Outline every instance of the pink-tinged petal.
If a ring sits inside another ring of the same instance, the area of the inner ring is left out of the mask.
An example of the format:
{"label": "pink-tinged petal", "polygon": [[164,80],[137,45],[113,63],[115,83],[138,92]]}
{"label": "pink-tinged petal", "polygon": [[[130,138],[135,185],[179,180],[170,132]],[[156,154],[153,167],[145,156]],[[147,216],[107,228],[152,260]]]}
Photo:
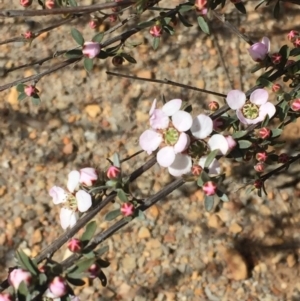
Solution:
{"label": "pink-tinged petal", "polygon": [[71,216],[75,213],[73,211],[67,208],[62,207],[60,211],[60,220],[62,228],[64,229],[68,228],[73,217]]}
{"label": "pink-tinged petal", "polygon": [[185,174],[191,173],[192,163],[191,157],[185,154],[179,154],[181,153],[177,154],[173,163],[169,168],[168,166],[168,170],[170,174],[176,177],[179,177]]}
{"label": "pink-tinged petal", "polygon": [[157,101],[158,100],[154,99],[152,105],[150,109],[149,114],[151,116],[156,108]]}
{"label": "pink-tinged petal", "polygon": [[187,112],[180,110],[173,115],[172,116],[172,121],[175,128],[180,132],[184,132],[190,129],[192,125],[193,121],[191,114]]}
{"label": "pink-tinged petal", "polygon": [[229,148],[226,138],[222,135],[218,134],[215,134],[209,139],[207,143],[210,149],[210,150],[214,150],[219,149],[220,153],[224,155],[228,152]]}
{"label": "pink-tinged petal", "polygon": [[65,190],[60,187],[56,186],[53,186],[49,191],[49,195],[52,197],[53,201],[54,204],[58,204],[63,203],[67,200],[68,195],[65,191]]}
{"label": "pink-tinged petal", "polygon": [[96,181],[98,177],[95,169],[93,168],[82,168],[84,169],[80,169],[80,178],[79,182],[88,186],[92,186],[93,185],[93,181]]}
{"label": "pink-tinged petal", "polygon": [[[267,55],[269,51],[269,45],[266,45],[262,42],[257,42],[259,43],[254,43],[248,50],[249,53],[251,57],[254,61],[259,62],[263,60],[264,60]],[[264,42],[266,42],[265,40]]]}
{"label": "pink-tinged petal", "polygon": [[[259,115],[263,114],[265,117],[267,113],[270,119],[271,118],[275,115],[276,111],[276,108],[272,103],[268,102],[266,103],[261,106],[260,105],[259,111]],[[263,117],[262,121],[264,119]]]}
{"label": "pink-tinged petal", "polygon": [[81,212],[86,212],[92,205],[92,199],[90,194],[83,190],[79,190],[76,194],[75,196],[76,196],[78,210]]}
{"label": "pink-tinged petal", "polygon": [[72,193],[78,188],[80,179],[80,172],[75,170],[74,170],[69,173],[68,178],[67,186],[68,190]]}
{"label": "pink-tinged petal", "polygon": [[171,146],[166,146],[159,150],[157,154],[157,162],[158,162],[160,166],[164,167],[168,167],[173,163],[175,159],[175,155],[174,148]]}
{"label": "pink-tinged petal", "polygon": [[75,212],[74,211],[70,218],[70,222],[69,227],[72,228],[76,223],[78,219],[78,214]]}
{"label": "pink-tinged petal", "polygon": [[177,142],[174,146],[174,150],[175,154],[178,153],[182,152],[186,149],[187,149],[190,143],[190,140],[189,135],[188,135],[185,133],[181,133]]}
{"label": "pink-tinged petal", "polygon": [[182,100],[180,99],[174,99],[169,101],[162,107],[162,111],[168,116],[171,116],[176,113],[176,112],[180,110],[182,102]]}
{"label": "pink-tinged petal", "polygon": [[211,133],[213,129],[213,122],[211,118],[210,117],[203,114],[201,114],[194,118],[191,128],[190,129],[190,130],[194,137],[198,138],[199,139],[203,139],[209,136]]}
{"label": "pink-tinged petal", "polygon": [[270,52],[270,41],[268,37],[263,37],[262,40],[262,45],[263,43],[266,47],[268,52]]}
{"label": "pink-tinged petal", "polygon": [[241,111],[239,109],[238,111],[237,109],[236,114],[238,118],[241,122],[241,123],[246,125],[248,124],[252,124],[250,123],[249,123],[249,119],[245,118]]}
{"label": "pink-tinged petal", "polygon": [[152,152],[156,150],[162,141],[162,135],[159,133],[153,130],[147,130],[143,132],[140,137],[139,140],[140,147],[150,155]]}
{"label": "pink-tinged petal", "polygon": [[[221,168],[220,164],[218,160],[214,159],[211,163],[208,168],[209,172],[210,175],[214,175],[222,173],[221,172]],[[202,156],[204,157],[201,157],[198,164],[203,168],[204,168],[205,163],[207,159],[207,156]]]}
{"label": "pink-tinged petal", "polygon": [[227,94],[226,101],[228,105],[231,109],[236,110],[242,108],[246,101],[246,94],[239,90],[232,90]]}
{"label": "pink-tinged petal", "polygon": [[268,100],[268,96],[269,96],[267,91],[263,89],[258,89],[251,93],[250,98],[250,102],[251,102],[257,105],[261,105],[265,104]]}
{"label": "pink-tinged petal", "polygon": [[150,124],[151,128],[156,129],[166,129],[168,126],[170,121],[168,116],[160,109],[155,109],[152,114],[149,121],[150,121]]}

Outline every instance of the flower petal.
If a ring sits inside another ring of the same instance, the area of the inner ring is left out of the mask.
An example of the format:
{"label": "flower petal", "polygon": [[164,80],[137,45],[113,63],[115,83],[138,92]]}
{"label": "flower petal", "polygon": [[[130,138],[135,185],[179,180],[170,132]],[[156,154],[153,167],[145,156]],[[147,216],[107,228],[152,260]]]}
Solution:
{"label": "flower petal", "polygon": [[70,192],[73,193],[75,189],[77,189],[79,185],[80,177],[80,172],[75,170],[74,170],[69,173],[68,178],[67,187]]}
{"label": "flower petal", "polygon": [[276,108],[272,103],[268,102],[266,103],[261,106],[260,107],[259,111],[259,115],[263,114],[264,116],[262,120],[263,121],[267,113],[270,119],[271,118],[275,115],[276,111]]}
{"label": "flower petal", "polygon": [[213,122],[211,118],[210,117],[203,114],[201,114],[194,118],[191,128],[190,129],[190,130],[194,137],[198,138],[199,139],[203,139],[209,136],[211,133],[213,129]]}
{"label": "flower petal", "polygon": [[[221,172],[221,168],[220,164],[218,160],[214,159],[211,163],[208,168],[209,172],[209,175],[213,175],[220,174]],[[199,164],[203,169],[207,158],[207,156],[202,156],[199,161]]]}
{"label": "flower petal", "polygon": [[219,134],[215,134],[209,139],[207,143],[210,149],[210,150],[214,150],[219,149],[221,154],[225,155],[228,152],[229,148],[226,138],[223,135]]}
{"label": "flower petal", "polygon": [[261,105],[265,104],[268,100],[268,96],[269,96],[267,91],[263,89],[258,89],[251,93],[250,98],[250,102],[251,102],[257,105]]}
{"label": "flower petal", "polygon": [[72,228],[76,223],[78,219],[78,214],[75,212],[73,212],[73,213],[70,217],[69,227]]}
{"label": "flower petal", "polygon": [[162,111],[168,116],[172,116],[175,113],[180,110],[182,104],[182,100],[180,99],[174,99],[169,101],[162,107]]}
{"label": "flower petal", "polygon": [[60,211],[60,220],[62,228],[65,229],[69,227],[70,225],[70,223],[73,213],[75,213],[71,210],[67,208],[63,207],[62,207]]}
{"label": "flower petal", "polygon": [[140,137],[139,140],[140,147],[150,155],[152,152],[156,150],[162,141],[162,135],[159,133],[153,130],[147,130],[143,132]]}
{"label": "flower petal", "polygon": [[179,177],[190,172],[192,167],[192,162],[191,157],[185,154],[183,154],[179,153],[178,155],[177,153],[173,163],[169,168],[168,166],[168,170],[170,174],[176,177]]}
{"label": "flower petal", "polygon": [[151,116],[156,108],[157,101],[155,98],[152,103],[152,105],[150,109],[149,114]]}
{"label": "flower petal", "polygon": [[238,118],[241,122],[242,123],[246,125],[249,124],[251,124],[251,120],[244,117],[244,116],[241,111],[242,110],[238,110],[237,109],[236,114]]}
{"label": "flower petal", "polygon": [[262,45],[263,43],[266,47],[269,53],[270,51],[270,41],[268,37],[263,37],[262,40]]}
{"label": "flower petal", "polygon": [[160,109],[155,109],[150,117],[150,126],[154,129],[166,129],[168,126],[170,121],[168,116]]}
{"label": "flower petal", "polygon": [[89,167],[87,168],[80,169],[80,178],[79,182],[88,186],[92,186],[93,185],[93,181],[96,181],[98,177],[95,169]]}
{"label": "flower petal", "polygon": [[174,162],[175,158],[175,152],[173,147],[171,146],[166,146],[159,150],[157,154],[157,162],[158,162],[160,166],[164,167],[168,167]]}
{"label": "flower petal", "polygon": [[246,94],[239,90],[232,90],[227,94],[226,101],[228,105],[231,109],[236,110],[242,108],[246,101]]}
{"label": "flower petal", "polygon": [[53,201],[54,204],[58,204],[63,203],[67,200],[68,195],[63,188],[57,186],[53,186],[49,191],[49,195],[52,197]]}
{"label": "flower petal", "polygon": [[189,146],[190,142],[190,140],[189,135],[188,135],[185,133],[181,133],[177,142],[174,146],[174,150],[175,154],[178,153],[183,152]]}
{"label": "flower petal", "polygon": [[86,212],[92,205],[92,199],[90,194],[83,190],[79,190],[76,194],[75,196],[76,196],[78,210],[81,212]]}
{"label": "flower petal", "polygon": [[191,114],[187,112],[180,110],[173,115],[172,116],[172,121],[174,126],[178,131],[183,132],[184,132],[190,129],[192,125],[193,121]]}

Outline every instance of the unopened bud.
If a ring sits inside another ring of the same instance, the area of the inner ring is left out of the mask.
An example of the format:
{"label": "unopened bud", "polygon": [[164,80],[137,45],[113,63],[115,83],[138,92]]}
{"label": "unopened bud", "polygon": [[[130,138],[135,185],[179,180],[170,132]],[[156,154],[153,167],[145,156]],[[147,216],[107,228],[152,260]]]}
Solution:
{"label": "unopened bud", "polygon": [[55,295],[57,298],[65,296],[68,290],[68,287],[66,282],[65,279],[59,276],[56,276],[49,285],[49,289],[53,295]]}
{"label": "unopened bud", "polygon": [[24,7],[28,7],[32,4],[32,0],[20,0],[20,5]]}
{"label": "unopened bud", "polygon": [[300,48],[300,39],[298,36],[294,41],[293,43],[294,47],[299,48]]}
{"label": "unopened bud", "polygon": [[27,86],[24,88],[24,93],[28,96],[30,97],[36,94],[38,91],[35,86],[31,85]]}
{"label": "unopened bud", "polygon": [[12,296],[8,293],[3,293],[1,294],[0,295],[0,301],[11,301],[16,300],[12,297],[14,296]]}
{"label": "unopened bud", "polygon": [[195,6],[198,11],[200,11],[204,9],[207,3],[207,0],[195,0]]}
{"label": "unopened bud", "polygon": [[30,273],[29,272],[19,268],[11,271],[8,278],[9,283],[17,290],[19,286],[22,281],[28,286],[30,284],[32,277]]}
{"label": "unopened bud", "polygon": [[259,173],[260,173],[264,172],[265,168],[265,164],[262,162],[257,163],[254,167],[255,171]]}
{"label": "unopened bud", "polygon": [[82,243],[79,239],[75,238],[73,238],[68,241],[68,248],[71,252],[76,253],[77,253],[81,252],[82,248]]}
{"label": "unopened bud", "polygon": [[215,111],[219,109],[219,103],[215,101],[211,101],[208,105],[209,109],[214,112]]}
{"label": "unopened bud", "polygon": [[109,167],[107,171],[107,175],[108,179],[113,180],[118,178],[121,172],[120,168],[113,165]]}
{"label": "unopened bud", "polygon": [[299,34],[297,31],[293,30],[292,30],[288,33],[287,37],[289,41],[293,42]]}
{"label": "unopened bud", "polygon": [[101,47],[99,43],[97,42],[85,42],[83,46],[82,52],[84,56],[89,58],[92,59],[96,57],[100,52],[101,51]]}
{"label": "unopened bud", "polygon": [[296,111],[300,111],[300,98],[296,99],[295,99],[292,101],[290,106],[292,110],[298,112]]}
{"label": "unopened bud", "polygon": [[109,14],[109,19],[110,23],[113,23],[117,21],[117,15],[115,14],[111,14],[110,16]]}
{"label": "unopened bud", "polygon": [[260,152],[256,154],[256,160],[261,162],[265,162],[267,160],[268,156],[266,152]]}
{"label": "unopened bud", "polygon": [[46,0],[45,3],[45,7],[49,9],[53,9],[56,5],[55,0]]}
{"label": "unopened bud", "polygon": [[280,63],[282,59],[282,55],[279,53],[273,53],[271,57],[272,63],[276,65]]}
{"label": "unopened bud", "polygon": [[91,21],[90,19],[89,26],[91,29],[96,29],[98,25],[98,24],[97,20],[93,19]]}
{"label": "unopened bud", "polygon": [[124,60],[124,58],[119,55],[117,55],[113,57],[112,60],[113,65],[117,67],[117,66],[121,66],[123,64]]}
{"label": "unopened bud", "polygon": [[93,263],[95,264],[92,264],[88,270],[89,274],[89,278],[91,279],[95,279],[98,276],[101,269],[99,265],[97,263]]}
{"label": "unopened bud", "polygon": [[270,137],[271,133],[270,129],[269,129],[265,127],[260,129],[259,129],[258,133],[260,137],[260,138],[265,139],[266,139]]}
{"label": "unopened bud", "polygon": [[200,165],[193,165],[191,171],[194,176],[199,176],[201,173],[203,169]]}
{"label": "unopened bud", "polygon": [[279,84],[273,84],[272,87],[272,92],[276,93],[277,94],[282,92],[282,86]]}
{"label": "unopened bud", "polygon": [[254,187],[257,189],[259,189],[263,187],[263,181],[259,180],[256,180],[254,183]]}
{"label": "unopened bud", "polygon": [[120,210],[121,212],[124,216],[129,216],[133,215],[134,211],[134,207],[133,204],[132,204],[128,202],[129,203],[123,203]]}
{"label": "unopened bud", "polygon": [[278,163],[283,163],[283,164],[288,162],[290,158],[290,156],[288,154],[284,153],[283,153],[279,155],[278,158]]}
{"label": "unopened bud", "polygon": [[34,36],[32,32],[30,31],[28,31],[23,34],[23,35],[25,39],[32,39]]}
{"label": "unopened bud", "polygon": [[160,37],[162,34],[162,27],[159,25],[155,25],[151,27],[150,30],[150,34],[154,37]]}
{"label": "unopened bud", "polygon": [[205,183],[204,182],[203,188],[202,186],[203,191],[207,196],[211,196],[215,194],[217,190],[217,186],[215,182],[209,181]]}

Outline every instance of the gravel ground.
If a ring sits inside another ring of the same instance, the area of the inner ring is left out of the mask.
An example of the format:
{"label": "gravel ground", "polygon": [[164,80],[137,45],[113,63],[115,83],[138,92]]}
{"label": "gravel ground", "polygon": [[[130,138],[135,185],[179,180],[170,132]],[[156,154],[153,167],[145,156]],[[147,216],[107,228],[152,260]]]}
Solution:
{"label": "gravel ground", "polygon": [[[205,109],[209,101],[216,100],[223,104],[223,99],[186,89],[105,75],[107,70],[149,78],[168,79],[181,83],[226,94],[231,88],[246,90],[254,85],[257,75],[249,72],[253,64],[246,51],[248,45],[215,21],[212,36],[205,36],[196,25],[188,29],[178,24],[176,35],[163,38],[163,43],[157,52],[151,49],[149,32],[137,33],[132,40],[144,43],[130,52],[138,60],[136,65],[127,64],[117,69],[109,60],[99,61],[91,74],[86,74],[81,62],[44,78],[36,85],[41,92],[42,103],[37,107],[26,101],[18,103],[15,87],[1,92],[0,115],[0,206],[0,279],[5,279],[7,267],[13,265],[14,249],[21,248],[34,257],[62,232],[58,219],[58,208],[53,205],[47,191],[54,184],[63,185],[70,170],[92,165],[106,167],[105,159],[117,151],[124,157],[139,150],[138,137],[147,126],[148,112],[154,97],[161,101],[163,94],[166,99],[181,98],[192,103],[196,115]],[[103,289],[98,281],[75,290],[83,300],[186,301],[195,300],[224,301],[228,300],[253,301],[300,300],[299,267],[299,237],[300,209],[298,201],[300,193],[299,167],[295,166],[286,173],[268,181],[268,196],[261,198],[251,194],[247,196],[243,189],[238,190],[247,179],[251,166],[240,168],[223,160],[224,167],[229,177],[227,183],[231,202],[217,205],[212,213],[205,213],[202,192],[189,183],[147,211],[145,221],[134,221],[105,242],[110,247],[107,256],[112,265],[104,271],[108,278],[108,287]],[[31,46],[18,42],[0,46],[0,69],[21,65],[35,59],[53,55],[56,51],[75,47],[69,31],[73,26],[83,32],[87,40],[95,34],[83,19],[54,30],[35,39]],[[286,42],[286,34],[292,29],[299,10],[296,6],[285,6],[286,16],[279,21],[270,18],[271,9],[264,7],[253,13],[254,3],[248,2],[247,9],[252,12],[245,16],[237,13],[230,3],[224,7],[226,18],[255,41],[267,34],[271,39],[273,52]],[[166,171],[156,166],[133,185],[134,193],[144,196],[155,193],[172,180]],[[18,35],[26,30],[30,20],[18,19],[0,19],[1,41]],[[2,77],[1,85],[46,70],[63,59],[59,57],[50,62],[10,73]],[[300,123],[295,123],[287,131],[284,137],[292,143],[299,139]],[[124,170],[129,173],[148,159],[143,155],[124,165]],[[37,28],[50,24],[60,17],[37,18]],[[100,231],[110,226],[101,213],[96,219]],[[18,8],[18,1],[14,0],[9,2],[2,0],[0,8]],[[161,6],[167,7],[183,1],[162,1]],[[67,256],[64,247],[57,256]],[[94,3],[90,1],[79,1],[81,5]],[[142,18],[149,18],[149,13]]]}

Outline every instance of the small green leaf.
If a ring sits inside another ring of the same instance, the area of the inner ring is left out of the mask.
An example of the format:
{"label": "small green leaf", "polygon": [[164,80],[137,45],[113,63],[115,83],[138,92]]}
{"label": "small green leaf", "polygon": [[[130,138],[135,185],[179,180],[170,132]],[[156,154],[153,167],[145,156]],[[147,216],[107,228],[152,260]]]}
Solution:
{"label": "small green leaf", "polygon": [[119,168],[121,167],[120,158],[118,153],[114,153],[113,156],[113,165]]}
{"label": "small green leaf", "polygon": [[237,10],[244,14],[246,14],[246,9],[243,3],[244,2],[239,2],[234,4]]}
{"label": "small green leaf", "polygon": [[76,43],[80,45],[81,46],[83,46],[84,42],[84,39],[82,35],[77,29],[73,28],[71,30],[71,34]]}
{"label": "small green leaf", "polygon": [[205,183],[209,181],[211,181],[211,180],[208,174],[203,170],[204,171],[202,171],[200,176],[203,182]]}
{"label": "small green leaf", "polygon": [[163,28],[164,31],[171,35],[173,35],[175,32],[173,27],[169,25],[164,25]]}
{"label": "small green leaf", "polygon": [[93,236],[96,230],[97,226],[97,225],[95,221],[90,221],[92,222],[88,223],[86,227],[84,232],[81,237],[81,241],[86,242],[90,241]]}
{"label": "small green leaf", "polygon": [[19,94],[18,97],[18,101],[22,101],[23,100],[28,96],[23,92]]}
{"label": "small green leaf", "polygon": [[78,274],[84,272],[86,272],[94,262],[95,261],[94,258],[90,258],[88,259],[84,259],[78,262],[77,263],[70,271],[68,274],[68,276],[72,277],[72,274]]}
{"label": "small green leaf", "polygon": [[16,90],[21,93],[24,92],[25,85],[23,84],[19,84],[16,86]]}
{"label": "small green leaf", "polygon": [[24,301],[31,300],[30,293],[26,284],[24,281],[21,281],[21,282],[18,287],[17,296],[18,296],[17,300],[22,301]]}
{"label": "small green leaf", "polygon": [[28,270],[31,274],[36,275],[38,274],[38,269],[36,263],[31,258],[26,255],[22,249],[19,249],[16,253],[16,257],[19,263],[22,267],[24,270]]}
{"label": "small green leaf", "polygon": [[199,187],[203,187],[204,182],[203,181],[201,177],[201,175],[200,175],[197,180],[197,184]]}
{"label": "small green leaf", "polygon": [[39,95],[38,94],[34,94],[31,98],[32,103],[35,105],[39,105],[41,101]]}
{"label": "small green leaf", "polygon": [[228,196],[222,191],[219,189],[217,189],[216,193],[221,200],[221,201],[226,202],[230,201],[229,200]]}
{"label": "small green leaf", "polygon": [[116,218],[121,215],[121,213],[120,209],[116,209],[116,210],[111,211],[106,214],[105,219],[107,221],[111,221],[115,219]]}
{"label": "small green leaf", "polygon": [[213,209],[214,205],[214,196],[207,196],[206,194],[204,202],[205,208],[205,210],[209,212],[210,211]]}
{"label": "small green leaf", "polygon": [[153,25],[155,25],[155,21],[147,21],[145,22],[140,23],[136,26],[140,29],[142,29],[147,28]]}
{"label": "small green leaf", "polygon": [[97,34],[92,38],[93,43],[94,42],[98,42],[99,44],[102,40],[104,36],[104,33],[102,32]]}
{"label": "small green leaf", "polygon": [[252,142],[247,140],[239,140],[237,141],[240,149],[246,149],[251,147],[252,146]]}
{"label": "small green leaf", "polygon": [[123,189],[117,189],[117,195],[119,199],[123,202],[127,202],[128,200],[127,196]]}
{"label": "small green leaf", "polygon": [[198,22],[198,24],[201,30],[208,35],[210,34],[209,26],[208,25],[206,21],[202,16],[198,16],[197,20]]}
{"label": "small green leaf", "polygon": [[179,12],[178,14],[179,20],[180,20],[182,24],[186,27],[192,27],[193,25],[189,23],[188,22],[184,16],[182,16]]}
{"label": "small green leaf", "polygon": [[74,0],[68,0],[70,5],[70,6],[77,7],[77,2]]}
{"label": "small green leaf", "polygon": [[179,10],[180,14],[187,12],[193,9],[194,9],[194,5],[188,4],[184,5],[181,5]]}
{"label": "small green leaf", "polygon": [[243,137],[244,136],[249,132],[246,131],[237,131],[233,133],[232,136],[234,139],[238,139]]}
{"label": "small green leaf", "polygon": [[266,78],[262,76],[258,78],[256,82],[256,85],[261,85],[259,86],[271,88],[273,85],[273,83],[271,82]]}
{"label": "small green leaf", "polygon": [[90,72],[93,68],[93,60],[88,58],[85,58],[84,61],[84,67],[87,72]]}
{"label": "small green leaf", "polygon": [[38,282],[40,286],[44,285],[47,281],[47,277],[46,274],[42,273],[39,273],[38,276]]}
{"label": "small green leaf", "polygon": [[271,136],[273,138],[280,136],[283,131],[282,129],[276,128],[277,129],[272,129],[271,132],[272,133]]}
{"label": "small green leaf", "polygon": [[268,114],[267,113],[263,121],[262,122],[261,127],[267,127],[269,123],[270,119]]}
{"label": "small green leaf", "polygon": [[105,247],[102,247],[94,251],[94,252],[98,258],[99,257],[100,257],[109,250],[109,247],[107,246],[103,246]]}
{"label": "small green leaf", "polygon": [[152,41],[152,46],[154,50],[157,50],[159,46],[160,42],[160,37],[154,37]]}
{"label": "small green leaf", "polygon": [[137,62],[133,57],[128,54],[123,52],[122,54],[121,52],[121,56],[129,62],[133,64],[136,64]]}
{"label": "small green leaf", "polygon": [[211,151],[207,157],[206,162],[205,160],[204,168],[208,168],[215,158],[216,156],[219,152],[219,150],[217,149],[212,151]]}
{"label": "small green leaf", "polygon": [[142,210],[138,210],[138,219],[143,220],[147,219],[146,218],[144,212]]}
{"label": "small green leaf", "polygon": [[79,58],[82,57],[82,50],[78,49],[74,49],[72,50],[71,50],[65,53],[65,56],[69,59]]}
{"label": "small green leaf", "polygon": [[275,19],[279,19],[280,13],[280,3],[279,3],[280,1],[278,0],[275,5],[274,7],[273,14]]}

